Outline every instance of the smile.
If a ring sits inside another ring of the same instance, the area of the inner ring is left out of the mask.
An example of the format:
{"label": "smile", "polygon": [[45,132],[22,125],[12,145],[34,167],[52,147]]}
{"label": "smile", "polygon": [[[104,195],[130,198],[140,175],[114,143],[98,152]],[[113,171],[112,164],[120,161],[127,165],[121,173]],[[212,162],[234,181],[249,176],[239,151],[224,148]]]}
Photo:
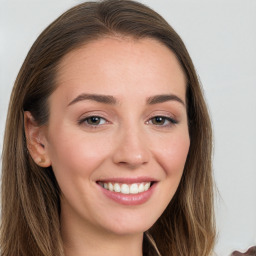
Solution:
{"label": "smile", "polygon": [[100,180],[96,182],[98,186],[105,196],[119,204],[126,205],[134,206],[136,205],[140,205],[147,202],[150,198],[156,189],[158,182],[152,178],[144,177],[138,178],[116,178],[112,180]]}
{"label": "smile", "polygon": [[146,191],[150,188],[151,184],[151,182],[145,182],[128,184],[122,183],[103,182],[99,182],[98,184],[103,188],[110,191],[123,194],[136,194],[141,193]]}

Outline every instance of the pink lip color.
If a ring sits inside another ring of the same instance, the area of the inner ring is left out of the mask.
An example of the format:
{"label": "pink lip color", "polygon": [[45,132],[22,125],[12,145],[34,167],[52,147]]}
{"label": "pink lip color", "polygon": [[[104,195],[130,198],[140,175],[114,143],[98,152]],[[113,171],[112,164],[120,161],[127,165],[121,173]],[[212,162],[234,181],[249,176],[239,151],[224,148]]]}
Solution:
{"label": "pink lip color", "polygon": [[130,184],[135,183],[147,182],[158,181],[150,177],[137,177],[135,178],[117,178],[105,179],[99,180],[99,182],[103,182],[103,183],[105,182],[120,183]]}
{"label": "pink lip color", "polygon": [[120,204],[127,205],[139,205],[145,203],[151,196],[152,195],[157,184],[158,183],[153,183],[153,185],[146,191],[136,194],[124,194],[117,192],[110,191],[101,187],[99,184],[99,186],[102,192],[109,198]]}

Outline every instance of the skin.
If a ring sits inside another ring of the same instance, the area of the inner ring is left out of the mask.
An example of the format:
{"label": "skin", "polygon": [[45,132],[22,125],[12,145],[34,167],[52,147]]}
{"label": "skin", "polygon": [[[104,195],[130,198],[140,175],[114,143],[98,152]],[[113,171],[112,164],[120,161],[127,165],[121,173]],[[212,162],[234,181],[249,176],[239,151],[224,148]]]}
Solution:
{"label": "skin", "polygon": [[[185,97],[186,87],[186,78],[174,54],[165,46],[153,39],[112,38],[108,37],[90,43],[67,54],[62,60],[59,67],[57,77],[57,88],[49,98],[50,114],[48,125],[41,127],[37,127],[29,112],[25,113],[25,124],[30,153],[34,160],[41,166],[46,167],[51,165],[61,189],[61,212],[62,233],[66,256],[103,255],[142,255],[142,244],[143,232],[149,229],[160,216],[171,200],[179,184],[183,171],[190,144],[188,128]],[[139,177],[149,177],[157,181],[152,195],[146,202],[139,205],[126,205],[120,204],[107,197],[96,181],[117,178],[137,178]],[[116,103],[112,104],[98,102],[92,99],[82,99],[77,96],[84,94],[108,95],[115,99]],[[171,95],[176,96],[162,102],[148,104],[149,98],[158,95]],[[101,116],[100,122],[95,125],[90,124],[89,116]],[[164,116],[163,122],[156,122],[155,116]],[[175,123],[170,122],[169,118],[174,119]]]}

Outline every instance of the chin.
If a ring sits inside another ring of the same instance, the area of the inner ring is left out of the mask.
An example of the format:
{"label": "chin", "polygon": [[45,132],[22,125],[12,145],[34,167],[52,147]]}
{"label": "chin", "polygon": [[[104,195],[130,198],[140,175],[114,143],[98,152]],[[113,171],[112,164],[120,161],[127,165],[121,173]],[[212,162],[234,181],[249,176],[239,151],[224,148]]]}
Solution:
{"label": "chin", "polygon": [[125,218],[119,219],[121,218],[112,219],[112,222],[105,228],[107,229],[113,233],[120,235],[128,235],[141,234],[151,228],[156,221],[158,219],[153,219],[151,218],[147,219],[147,217],[143,216],[142,217],[126,216]]}

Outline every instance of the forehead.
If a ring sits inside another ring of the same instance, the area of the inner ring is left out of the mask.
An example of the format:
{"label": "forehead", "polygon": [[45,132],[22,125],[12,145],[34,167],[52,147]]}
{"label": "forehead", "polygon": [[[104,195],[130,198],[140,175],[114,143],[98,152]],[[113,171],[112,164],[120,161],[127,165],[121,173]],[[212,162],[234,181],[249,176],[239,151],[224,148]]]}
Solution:
{"label": "forehead", "polygon": [[150,89],[154,94],[154,88],[157,92],[160,90],[173,90],[185,96],[186,78],[178,60],[173,52],[168,48],[157,40],[149,38],[139,39],[116,37],[118,38],[108,37],[90,42],[72,51],[63,57],[58,67],[57,78],[57,84],[58,90],[67,88],[72,89],[69,93],[70,97],[74,96],[82,87],[90,93],[95,93],[95,90],[100,90],[101,93],[121,94],[126,93],[135,86],[141,91],[146,93]]}

